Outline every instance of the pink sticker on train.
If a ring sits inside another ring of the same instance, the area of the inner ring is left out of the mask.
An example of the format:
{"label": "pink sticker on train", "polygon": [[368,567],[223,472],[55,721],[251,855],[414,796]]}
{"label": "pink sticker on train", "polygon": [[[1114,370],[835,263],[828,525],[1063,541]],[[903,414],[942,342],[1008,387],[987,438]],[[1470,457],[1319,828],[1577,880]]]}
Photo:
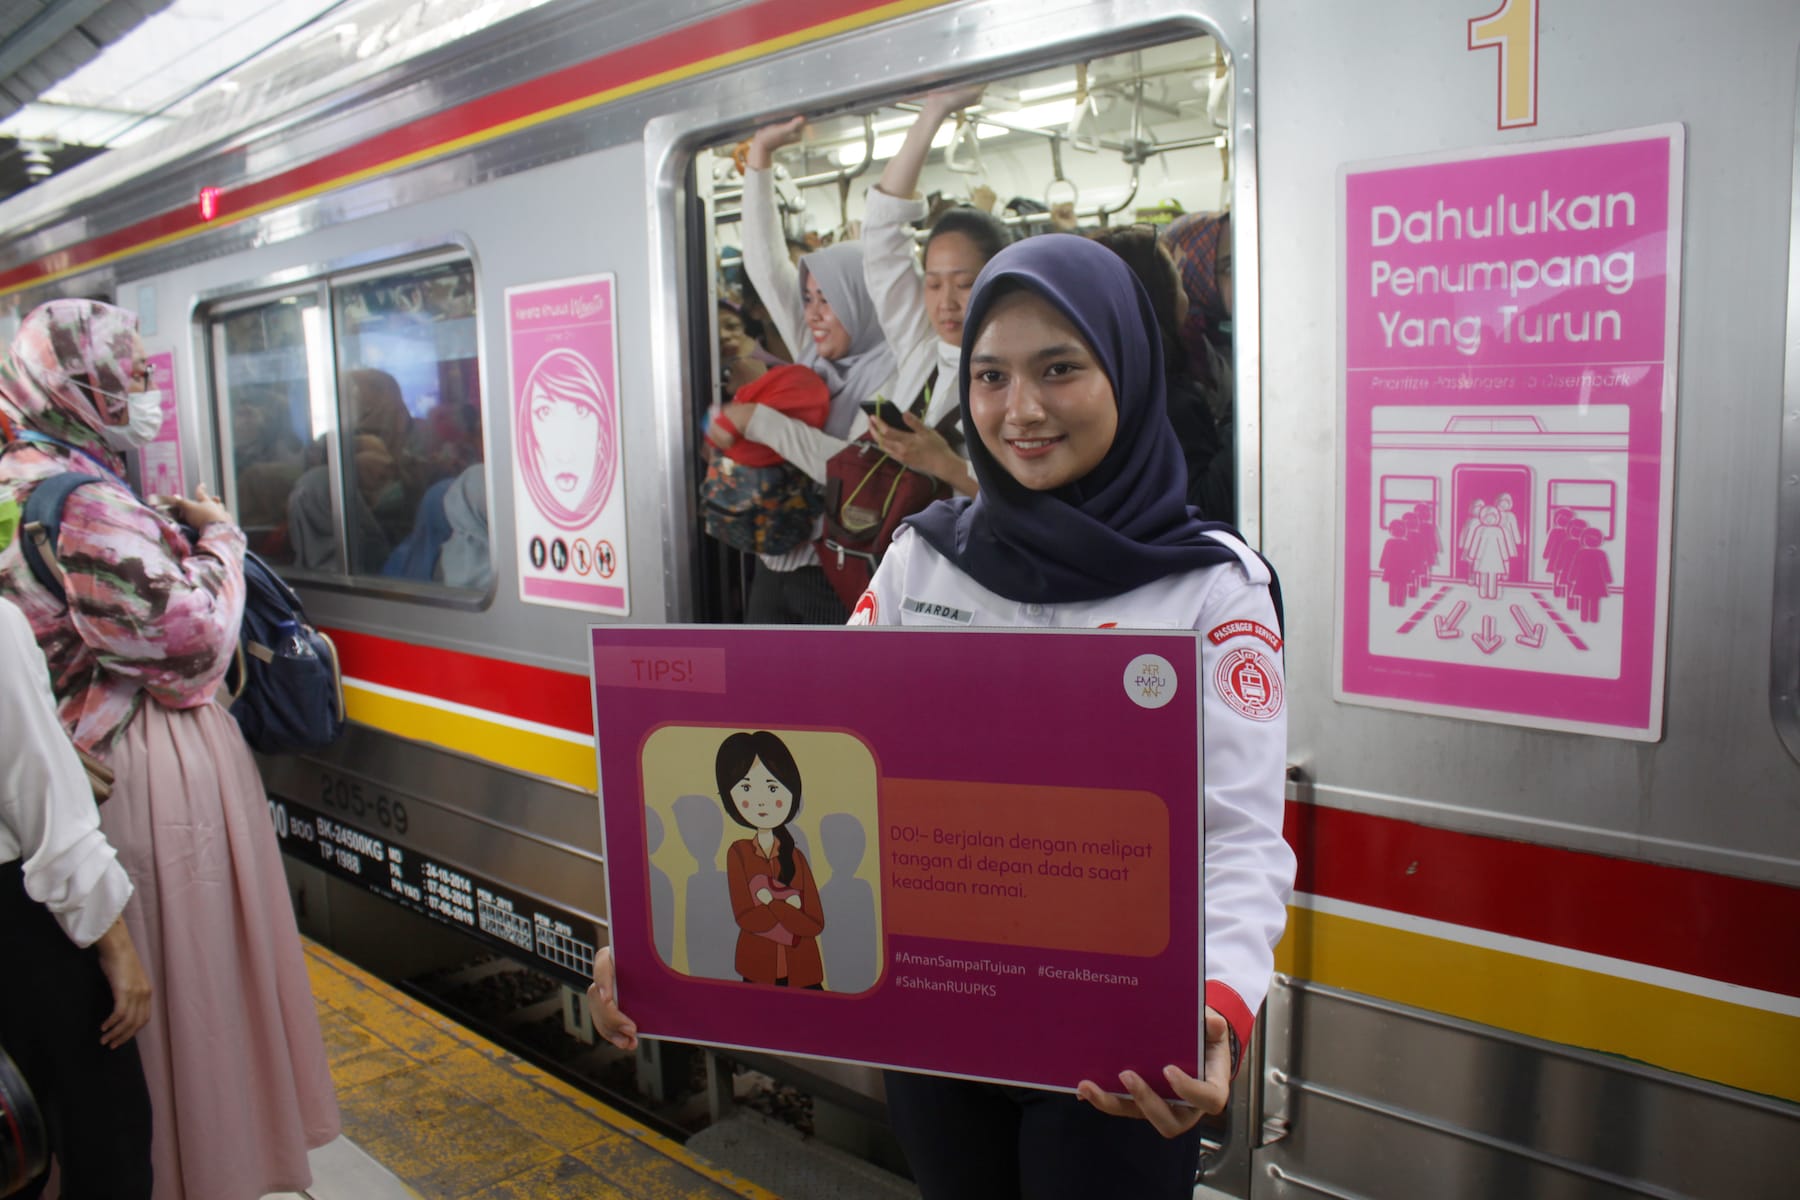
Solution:
{"label": "pink sticker on train", "polygon": [[1343,472],[1337,698],[1380,706],[1651,741],[1660,736],[1671,527],[1683,130],[1670,127],[1345,168],[1340,177],[1344,294],[1340,329]]}
{"label": "pink sticker on train", "polygon": [[523,601],[620,615],[630,614],[614,277],[600,275],[507,289],[505,294],[518,577]]}
{"label": "pink sticker on train", "polygon": [[160,391],[163,419],[156,438],[138,451],[139,490],[146,495],[185,495],[180,444],[180,427],[174,369],[174,356],[172,352],[149,354],[145,361],[150,370],[150,388]]}

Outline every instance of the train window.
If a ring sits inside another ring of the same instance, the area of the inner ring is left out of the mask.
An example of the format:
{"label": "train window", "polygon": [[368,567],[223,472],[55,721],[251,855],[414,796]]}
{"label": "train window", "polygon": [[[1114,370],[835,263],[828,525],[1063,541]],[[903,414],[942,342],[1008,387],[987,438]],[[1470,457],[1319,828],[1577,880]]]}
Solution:
{"label": "train window", "polygon": [[331,503],[321,439],[330,426],[329,415],[320,411],[316,372],[323,346],[322,308],[317,294],[291,295],[224,314],[213,325],[214,355],[220,366],[221,403],[229,430],[230,468],[226,492],[253,549],[274,564],[336,570],[334,539],[322,550],[290,525],[290,514],[305,514],[307,496],[316,493],[315,507],[322,509],[328,530]]}
{"label": "train window", "polygon": [[439,553],[457,518],[479,517],[481,541],[486,541],[485,503],[478,511],[450,494],[465,478],[479,484],[483,454],[474,322],[474,278],[471,264],[465,260],[407,268],[332,284],[345,519],[350,574],[387,576],[459,587],[477,586]]}
{"label": "train window", "polygon": [[[816,479],[832,443],[791,425],[803,418],[781,411],[781,391],[752,411],[741,399],[772,364],[815,361],[813,338],[797,305],[800,257],[853,239],[863,244],[871,304],[850,306],[878,322],[899,365],[889,399],[923,407],[931,425],[947,415],[945,372],[954,373],[961,306],[933,299],[958,290],[924,248],[930,227],[948,215],[971,232],[943,243],[979,267],[998,225],[1001,240],[1060,230],[1099,236],[1168,296],[1169,343],[1180,346],[1180,402],[1191,407],[1190,496],[1212,515],[1231,520],[1236,500],[1228,200],[1229,67],[1217,42],[1202,37],[996,79],[948,98],[914,98],[815,119],[771,150],[772,134],[713,147],[696,159],[697,193],[714,237],[703,304],[694,305],[695,344],[712,348],[712,389],[696,398],[712,412],[695,414],[703,428],[720,412],[727,435],[747,417],[796,454],[792,464]],[[727,597],[748,564],[727,560],[701,571]],[[842,403],[803,419],[843,442]],[[1164,249],[1179,268],[1191,315],[1181,323]],[[921,385],[938,369],[934,406]],[[710,616],[733,618],[727,602],[711,604]]]}
{"label": "train window", "polygon": [[254,550],[297,575],[484,593],[492,579],[488,556],[473,264],[460,257],[409,262],[316,280],[286,294],[236,302],[209,313],[224,436],[231,462],[227,497],[239,514]]}

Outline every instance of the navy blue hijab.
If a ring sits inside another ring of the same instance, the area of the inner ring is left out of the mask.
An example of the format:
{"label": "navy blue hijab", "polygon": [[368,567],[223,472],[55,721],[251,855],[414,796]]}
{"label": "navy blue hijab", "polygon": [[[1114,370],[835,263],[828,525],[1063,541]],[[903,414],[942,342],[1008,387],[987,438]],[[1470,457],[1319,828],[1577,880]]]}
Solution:
{"label": "navy blue hijab", "polygon": [[[1202,521],[1185,503],[1186,467],[1166,411],[1164,365],[1156,317],[1144,288],[1123,260],[1102,245],[1075,235],[1049,233],[1007,246],[986,264],[973,287],[966,314],[959,371],[962,419],[979,495],[936,503],[908,521],[932,547],[988,590],[1017,602],[1072,603],[1119,595],[1166,576],[1237,561],[1235,550],[1207,536],[1210,530],[1236,534],[1229,524]],[[1111,382],[1119,411],[1114,442],[1097,466],[1080,480],[1049,491],[1034,491],[1020,484],[992,457],[976,433],[970,403],[970,351],[995,300],[1023,287],[1051,302],[1081,333]]]}

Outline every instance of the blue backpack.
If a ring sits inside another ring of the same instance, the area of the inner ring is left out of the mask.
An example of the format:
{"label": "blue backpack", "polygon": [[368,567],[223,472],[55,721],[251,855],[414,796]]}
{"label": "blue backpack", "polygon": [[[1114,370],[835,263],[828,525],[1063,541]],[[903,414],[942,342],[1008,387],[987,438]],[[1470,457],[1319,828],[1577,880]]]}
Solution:
{"label": "blue backpack", "polygon": [[[300,599],[267,563],[251,551],[244,557],[245,605],[236,660],[225,678],[234,698],[230,709],[250,747],[263,754],[319,750],[338,740],[346,721],[337,653],[329,638],[311,625]],[[102,477],[70,472],[44,479],[32,489],[21,515],[21,551],[36,581],[66,604],[66,592],[45,556],[56,554],[64,505],[72,492]]]}

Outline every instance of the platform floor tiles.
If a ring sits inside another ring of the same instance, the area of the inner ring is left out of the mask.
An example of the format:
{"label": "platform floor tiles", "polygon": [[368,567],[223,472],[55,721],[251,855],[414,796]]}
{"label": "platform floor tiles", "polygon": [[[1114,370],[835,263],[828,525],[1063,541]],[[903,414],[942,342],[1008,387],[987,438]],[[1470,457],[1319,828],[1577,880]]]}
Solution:
{"label": "platform floor tiles", "polygon": [[[304,1193],[284,1193],[264,1200],[742,1200],[917,1200],[916,1187],[749,1111],[704,1131],[685,1148],[519,1059],[316,945],[306,944],[307,962],[342,1116],[343,1136],[311,1154],[314,1182]],[[1198,1188],[1194,1200],[1224,1200],[1223,1194]]]}
{"label": "platform floor tiles", "polygon": [[601,1200],[779,1200],[774,1193],[734,1176],[430,1010],[331,953],[309,942],[306,957],[342,1114],[343,1138],[313,1154],[315,1182],[304,1194],[314,1200],[572,1200],[577,1197]]}

